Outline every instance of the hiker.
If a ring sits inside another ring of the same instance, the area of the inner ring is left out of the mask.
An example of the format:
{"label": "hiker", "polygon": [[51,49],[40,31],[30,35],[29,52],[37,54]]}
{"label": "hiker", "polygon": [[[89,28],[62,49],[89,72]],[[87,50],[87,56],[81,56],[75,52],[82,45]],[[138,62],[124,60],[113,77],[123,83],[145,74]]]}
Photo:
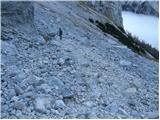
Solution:
{"label": "hiker", "polygon": [[62,35],[63,33],[61,28],[59,28],[58,34],[61,41],[62,39]]}

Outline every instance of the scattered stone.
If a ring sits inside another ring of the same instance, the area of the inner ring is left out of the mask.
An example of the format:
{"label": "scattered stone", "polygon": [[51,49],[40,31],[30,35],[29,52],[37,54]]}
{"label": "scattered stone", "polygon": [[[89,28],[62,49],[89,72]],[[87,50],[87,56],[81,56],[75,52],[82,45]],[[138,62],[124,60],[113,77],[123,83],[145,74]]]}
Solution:
{"label": "scattered stone", "polygon": [[61,20],[61,18],[57,18],[56,21],[59,23]]}
{"label": "scattered stone", "polygon": [[49,105],[50,107],[51,97],[47,95],[45,95],[41,94],[43,95],[38,95],[35,100],[34,106],[36,111],[42,113],[46,113],[46,109]]}
{"label": "scattered stone", "polygon": [[74,97],[74,96],[73,92],[69,89],[67,88],[63,88],[62,90],[62,94],[63,98],[70,98]]}
{"label": "scattered stone", "polygon": [[42,84],[39,86],[37,86],[38,91],[42,91],[46,93],[49,93],[51,91],[51,87],[47,84]]}
{"label": "scattered stone", "polygon": [[103,75],[100,73],[94,73],[94,77],[97,78],[99,78]]}
{"label": "scattered stone", "polygon": [[25,104],[23,102],[19,101],[15,101],[14,106],[16,109],[23,110],[25,109]]}
{"label": "scattered stone", "polygon": [[17,54],[18,53],[16,48],[14,44],[9,44],[8,42],[5,41],[1,42],[1,44],[2,48],[1,46],[2,51],[2,55],[3,53],[9,56],[13,56]]}
{"label": "scattered stone", "polygon": [[132,88],[127,88],[126,91],[127,92],[125,93],[134,94],[138,91],[137,90],[135,87],[130,87]]}
{"label": "scattered stone", "polygon": [[76,117],[76,118],[81,119],[87,119],[87,114],[86,114],[80,113],[82,114],[78,114]]}
{"label": "scattered stone", "polygon": [[94,111],[90,111],[92,112],[88,113],[86,118],[89,119],[97,119],[98,118],[96,112]]}
{"label": "scattered stone", "polygon": [[76,72],[75,68],[74,70],[71,70],[70,73],[72,74],[76,73]]}
{"label": "scattered stone", "polygon": [[128,105],[132,108],[136,106],[136,101],[132,99],[131,98],[128,102]]}
{"label": "scattered stone", "polygon": [[10,77],[15,77],[20,71],[19,70],[16,66],[12,65],[12,66],[7,67],[7,71]]}
{"label": "scattered stone", "polygon": [[10,96],[11,97],[16,96],[16,92],[15,89],[9,89],[8,92]]}
{"label": "scattered stone", "polygon": [[131,116],[133,116],[133,118],[139,117],[139,112],[138,112],[134,110],[131,112]]}
{"label": "scattered stone", "polygon": [[66,106],[64,102],[62,101],[64,100],[56,100],[55,105],[54,103],[54,108],[57,109],[62,109]]}
{"label": "scattered stone", "polygon": [[49,86],[53,87],[53,86],[58,88],[59,89],[63,88],[64,87],[64,83],[59,79],[55,77],[50,77],[50,79],[49,77],[47,81]]}
{"label": "scattered stone", "polygon": [[119,107],[116,103],[112,103],[110,109],[111,113],[117,113],[119,108]]}
{"label": "scattered stone", "polygon": [[94,105],[93,101],[87,101],[83,103],[85,106],[89,107],[93,107],[95,104]]}
{"label": "scattered stone", "polygon": [[128,114],[124,109],[120,108],[119,107],[118,111],[123,114],[127,116],[130,116]]}
{"label": "scattered stone", "polygon": [[32,76],[29,76],[26,80],[29,85],[37,86],[42,84],[44,81],[42,80],[43,79],[34,75],[30,75]]}
{"label": "scattered stone", "polygon": [[82,64],[82,66],[87,67],[89,67],[89,63],[86,63]]}
{"label": "scattered stone", "polygon": [[46,43],[46,42],[42,36],[41,35],[36,38],[36,42],[37,44],[42,45]]}
{"label": "scattered stone", "polygon": [[65,59],[61,58],[60,58],[57,64],[60,66],[61,66],[65,63]]}
{"label": "scattered stone", "polygon": [[20,99],[16,96],[12,97],[11,101],[18,101]]}
{"label": "scattered stone", "polygon": [[27,77],[25,73],[22,71],[18,74],[17,79],[22,80],[26,78]]}
{"label": "scattered stone", "polygon": [[60,113],[59,114],[58,110],[53,109],[52,108],[51,113],[57,115],[55,114],[59,115]]}
{"label": "scattered stone", "polygon": [[121,66],[130,66],[131,64],[131,62],[124,60],[122,60],[119,62]]}
{"label": "scattered stone", "polygon": [[27,87],[25,91],[28,92],[28,91],[32,91],[34,89],[32,85],[31,85]]}
{"label": "scattered stone", "polygon": [[35,101],[35,110],[39,112],[45,113],[46,111],[45,105],[45,101],[43,99],[39,98],[38,97]]}
{"label": "scattered stone", "polygon": [[14,86],[16,94],[17,95],[21,95],[23,92],[23,90],[17,85]]}
{"label": "scattered stone", "polygon": [[31,91],[28,92],[23,94],[23,96],[33,99],[35,99],[35,94]]}
{"label": "scattered stone", "polygon": [[159,117],[159,111],[153,111],[149,112],[144,112],[144,116],[145,118],[154,119],[158,119]]}

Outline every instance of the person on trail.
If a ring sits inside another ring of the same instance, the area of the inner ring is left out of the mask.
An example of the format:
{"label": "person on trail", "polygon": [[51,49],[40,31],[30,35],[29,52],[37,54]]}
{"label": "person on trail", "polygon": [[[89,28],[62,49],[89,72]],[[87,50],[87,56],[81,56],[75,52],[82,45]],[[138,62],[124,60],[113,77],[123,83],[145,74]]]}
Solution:
{"label": "person on trail", "polygon": [[62,35],[63,33],[61,28],[59,28],[59,32],[58,33],[60,40],[62,40]]}

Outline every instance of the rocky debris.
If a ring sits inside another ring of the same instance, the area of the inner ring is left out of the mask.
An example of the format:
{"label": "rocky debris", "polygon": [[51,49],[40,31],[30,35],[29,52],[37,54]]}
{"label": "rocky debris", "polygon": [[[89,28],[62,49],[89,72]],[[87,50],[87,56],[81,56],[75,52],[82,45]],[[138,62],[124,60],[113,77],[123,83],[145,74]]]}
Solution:
{"label": "rocky debris", "polygon": [[18,52],[16,48],[13,44],[8,44],[7,42],[3,42],[1,43],[2,45],[2,54],[4,54],[8,56],[15,56]]}
{"label": "rocky debris", "polygon": [[44,82],[41,77],[39,77],[35,75],[30,75],[28,78],[27,77],[25,81],[30,85],[37,86],[43,84],[41,83],[45,83]]}
{"label": "rocky debris", "polygon": [[62,88],[62,92],[61,93],[64,99],[65,98],[73,98],[74,96],[74,94],[70,89],[66,88]]}
{"label": "rocky debris", "polygon": [[97,119],[98,118],[96,112],[94,111],[92,111],[88,113],[86,117],[86,119]]}
{"label": "rocky debris", "polygon": [[85,106],[90,107],[96,106],[94,102],[93,104],[93,101],[87,101],[83,103]]}
{"label": "rocky debris", "polygon": [[23,102],[19,101],[15,101],[14,106],[15,108],[20,110],[24,110],[26,106],[25,105]]}
{"label": "rocky debris", "polygon": [[39,35],[39,36],[35,38],[35,40],[38,46],[39,45],[44,45],[46,42],[43,37],[44,36]]}
{"label": "rocky debris", "polygon": [[20,72],[15,79],[21,80],[21,81],[25,79],[27,76],[23,71],[20,71]]}
{"label": "rocky debris", "polygon": [[128,116],[128,114],[124,109],[120,108],[119,107],[118,111],[123,114],[127,116]]}
{"label": "rocky debris", "polygon": [[41,85],[36,87],[38,91],[43,91],[41,92],[47,93],[51,92],[51,87],[47,84],[43,83],[45,84],[41,84]]}
{"label": "rocky debris", "polygon": [[41,113],[46,112],[45,103],[45,101],[43,99],[39,98],[38,97],[35,101],[35,110],[39,112],[43,112]]}
{"label": "rocky debris", "polygon": [[115,113],[114,114],[118,112],[119,108],[119,107],[116,103],[112,103],[110,109],[111,113]]}
{"label": "rocky debris", "polygon": [[16,96],[13,96],[11,99],[11,101],[18,101],[20,99]]}
{"label": "rocky debris", "polygon": [[47,112],[47,109],[45,109],[49,106],[51,101],[50,100],[49,96],[43,95],[39,95],[35,100],[34,106],[36,111],[38,112],[45,113]]}
{"label": "rocky debris", "polygon": [[85,113],[81,113],[76,116],[76,118],[81,119],[97,119],[98,118],[96,112],[93,110],[89,112],[88,111]]}
{"label": "rocky debris", "polygon": [[58,65],[62,66],[65,62],[65,59],[61,58],[60,58],[58,62]]}
{"label": "rocky debris", "polygon": [[10,97],[16,96],[16,93],[15,89],[10,89],[8,90],[10,94]]}
{"label": "rocky debris", "polygon": [[159,111],[153,111],[149,112],[144,112],[144,114],[145,118],[154,119],[158,119],[159,117]]}
{"label": "rocky debris", "polygon": [[128,99],[128,104],[131,108],[135,108],[136,106],[136,100],[132,99],[130,99],[129,101]]}
{"label": "rocky debris", "polygon": [[103,75],[100,73],[94,73],[93,77],[94,76],[95,78],[99,78]]}
{"label": "rocky debris", "polygon": [[49,77],[47,81],[49,86],[54,87],[58,89],[60,89],[64,87],[64,85],[63,81],[53,76],[52,76],[50,77]]}
{"label": "rocky debris", "polygon": [[35,94],[31,91],[24,93],[23,96],[34,100],[35,98]]}
{"label": "rocky debris", "polygon": [[20,95],[23,94],[23,90],[17,85],[14,86],[14,87],[16,94],[16,95]]}
{"label": "rocky debris", "polygon": [[62,109],[66,106],[64,102],[62,101],[64,100],[56,100],[54,106],[55,109]]}
{"label": "rocky debris", "polygon": [[124,60],[120,60],[120,62],[119,62],[121,66],[130,66],[131,64],[131,62]]}
{"label": "rocky debris", "polygon": [[126,93],[133,94],[135,94],[137,92],[137,88],[133,87],[129,88],[127,88],[126,91]]}
{"label": "rocky debris", "polygon": [[[94,18],[93,22],[97,20],[105,22],[109,21],[104,15],[89,6],[84,5],[83,2],[38,2],[34,2],[34,26],[27,22],[23,25],[17,21],[13,22],[13,26],[5,23],[14,15],[2,16],[2,35],[6,31],[2,38],[11,40],[2,41],[2,58],[1,65],[2,69],[1,92],[1,104],[2,108],[1,115],[2,118],[14,118],[19,119],[23,118],[27,119],[40,118],[52,118],[56,119],[65,118],[116,118],[157,118],[157,113],[153,113],[158,110],[158,62],[144,58],[144,57],[137,55],[127,48],[123,49],[122,44],[118,43],[116,38],[111,37],[108,33],[104,35],[94,24],[91,24],[87,18]],[[61,40],[55,37],[54,40],[43,45],[43,41],[39,34],[39,30],[43,33],[51,33],[61,27],[63,30],[63,39]],[[24,18],[20,15],[25,11],[21,10],[19,15],[15,17],[22,17],[16,19],[26,19],[24,14]],[[111,9],[115,6],[110,3]],[[16,10],[21,8],[20,3]],[[28,8],[26,3],[26,12],[28,12]],[[15,2],[15,6],[19,3]],[[132,67],[135,63],[136,67]],[[125,62],[120,63],[121,60]]]}

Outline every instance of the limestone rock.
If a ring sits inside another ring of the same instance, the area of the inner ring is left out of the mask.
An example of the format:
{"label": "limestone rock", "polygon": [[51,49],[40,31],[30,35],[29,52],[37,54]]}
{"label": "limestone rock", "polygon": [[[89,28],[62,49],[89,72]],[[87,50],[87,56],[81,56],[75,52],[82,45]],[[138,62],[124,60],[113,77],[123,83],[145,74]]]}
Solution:
{"label": "limestone rock", "polygon": [[121,6],[120,2],[116,1],[89,1],[88,4],[95,8],[97,11],[103,14],[108,17],[112,22],[113,20],[113,23],[120,27],[123,27],[122,12]]}
{"label": "limestone rock", "polygon": [[131,62],[124,60],[122,60],[119,62],[121,66],[130,66],[131,64]]}
{"label": "limestone rock", "polygon": [[42,113],[46,113],[47,111],[46,107],[50,105],[50,100],[49,96],[42,95],[38,96],[35,100],[35,102],[34,106],[36,111]]}
{"label": "limestone rock", "polygon": [[15,101],[14,106],[16,109],[23,110],[25,109],[25,104],[23,102],[19,101]]}
{"label": "limestone rock", "polygon": [[16,94],[19,95],[23,93],[23,90],[17,85],[15,85],[15,88],[14,86]]}
{"label": "limestone rock", "polygon": [[64,100],[56,100],[55,105],[54,103],[54,108],[57,109],[62,109],[66,106],[64,102],[62,101]]}
{"label": "limestone rock", "polygon": [[126,89],[126,93],[128,93],[133,94],[137,92],[137,89],[134,87],[130,87],[132,88],[128,88]]}

